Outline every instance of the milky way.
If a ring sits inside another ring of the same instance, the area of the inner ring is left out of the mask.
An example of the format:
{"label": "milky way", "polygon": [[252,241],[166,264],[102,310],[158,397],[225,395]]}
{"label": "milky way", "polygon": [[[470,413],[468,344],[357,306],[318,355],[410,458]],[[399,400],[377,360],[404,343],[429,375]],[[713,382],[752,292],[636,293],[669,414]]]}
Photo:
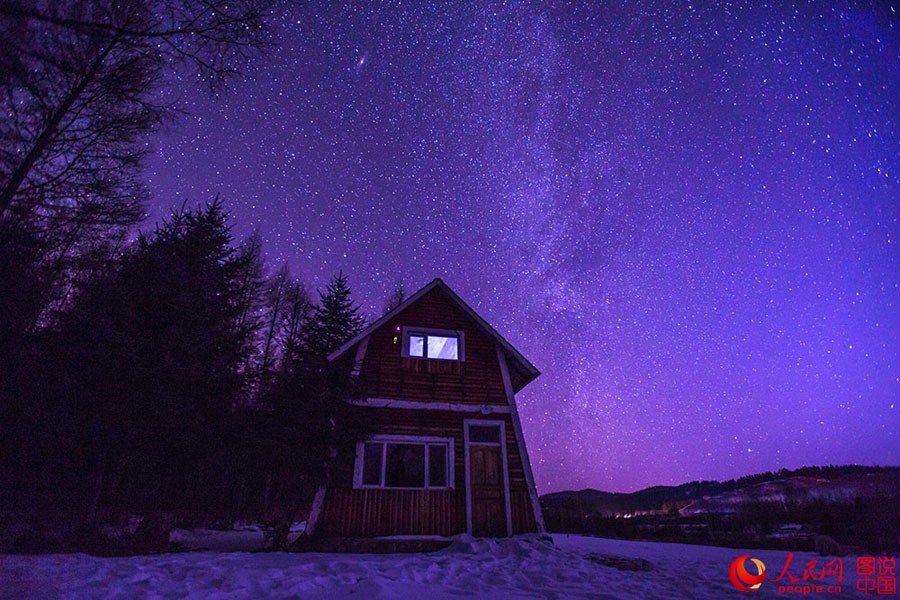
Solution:
{"label": "milky way", "polygon": [[312,289],[343,269],[365,310],[375,317],[398,282],[410,292],[440,276],[544,372],[517,397],[539,492],[588,487],[620,491],[814,464],[899,464],[900,460],[900,19],[900,5],[853,3],[744,4],[655,2],[446,4],[314,2],[287,9],[274,24],[275,49],[253,61],[225,95],[209,97],[186,75],[166,90],[167,98],[189,112],[157,135],[147,172],[154,195],[150,223],[186,200],[195,204],[221,193],[240,237],[259,230],[271,268],[284,263]]}

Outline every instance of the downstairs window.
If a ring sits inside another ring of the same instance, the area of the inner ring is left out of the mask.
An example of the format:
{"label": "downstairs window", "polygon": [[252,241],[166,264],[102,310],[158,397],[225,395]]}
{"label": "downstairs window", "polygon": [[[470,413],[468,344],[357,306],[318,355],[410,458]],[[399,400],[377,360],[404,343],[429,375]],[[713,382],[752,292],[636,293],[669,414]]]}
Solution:
{"label": "downstairs window", "polygon": [[358,443],[354,479],[354,488],[411,489],[449,489],[453,487],[453,438],[440,438],[409,436],[375,436],[367,441]]}

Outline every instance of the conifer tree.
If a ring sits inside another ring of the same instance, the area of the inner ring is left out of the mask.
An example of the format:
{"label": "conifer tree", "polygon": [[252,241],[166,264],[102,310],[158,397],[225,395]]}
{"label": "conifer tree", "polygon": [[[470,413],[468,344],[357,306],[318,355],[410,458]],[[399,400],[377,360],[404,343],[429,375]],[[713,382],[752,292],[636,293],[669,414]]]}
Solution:
{"label": "conifer tree", "polygon": [[360,313],[360,307],[353,305],[347,277],[341,272],[328,283],[325,292],[319,292],[319,302],[315,308],[314,313],[304,329],[302,339],[306,350],[313,359],[324,359],[363,329],[366,320]]}
{"label": "conifer tree", "polygon": [[327,360],[328,356],[362,330],[365,323],[359,307],[353,303],[347,277],[340,273],[330,281],[325,290],[319,294],[319,301],[306,316],[296,337],[287,337],[291,347],[285,348],[284,369],[263,402],[269,411],[271,436],[269,441],[274,462],[290,468],[281,473],[286,480],[301,477],[306,481],[305,492],[286,500],[287,510],[276,519],[271,532],[274,549],[283,549],[286,543],[286,532],[292,518],[309,506],[315,493],[320,493],[330,478],[331,465],[338,450],[356,439],[362,428],[358,412],[346,401],[355,395],[353,382],[345,370]]}
{"label": "conifer tree", "polygon": [[[90,503],[94,509],[103,495],[114,504],[123,497],[138,508],[181,502],[184,491],[196,478],[196,467],[209,446],[220,436],[245,384],[242,369],[253,349],[253,332],[245,317],[248,282],[255,282],[256,246],[235,246],[223,207],[217,200],[201,210],[176,212],[150,235],[141,236],[133,248],[126,252],[118,268],[89,285],[51,341],[47,369],[57,379],[59,410],[83,422],[66,436],[71,445],[93,455],[98,486]],[[71,439],[79,431],[88,432],[84,439]],[[109,482],[123,482],[120,490]]]}

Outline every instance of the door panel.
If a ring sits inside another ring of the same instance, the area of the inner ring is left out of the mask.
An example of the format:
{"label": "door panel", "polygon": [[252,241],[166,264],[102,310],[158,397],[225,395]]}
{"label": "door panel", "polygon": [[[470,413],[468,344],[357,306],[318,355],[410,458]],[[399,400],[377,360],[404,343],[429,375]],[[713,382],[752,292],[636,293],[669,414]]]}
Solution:
{"label": "door panel", "polygon": [[505,536],[507,532],[503,478],[502,452],[500,446],[491,446],[469,445],[471,507],[472,513],[472,535],[480,537],[492,537]]}

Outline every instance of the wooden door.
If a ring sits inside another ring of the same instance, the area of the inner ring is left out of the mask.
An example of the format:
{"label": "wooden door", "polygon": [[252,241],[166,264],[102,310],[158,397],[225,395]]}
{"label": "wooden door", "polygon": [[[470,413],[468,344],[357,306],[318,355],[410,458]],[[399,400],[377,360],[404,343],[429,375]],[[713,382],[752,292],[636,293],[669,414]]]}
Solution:
{"label": "wooden door", "polygon": [[507,521],[505,511],[504,484],[502,453],[500,445],[469,445],[469,453],[472,535],[479,537],[497,537],[507,535]]}

